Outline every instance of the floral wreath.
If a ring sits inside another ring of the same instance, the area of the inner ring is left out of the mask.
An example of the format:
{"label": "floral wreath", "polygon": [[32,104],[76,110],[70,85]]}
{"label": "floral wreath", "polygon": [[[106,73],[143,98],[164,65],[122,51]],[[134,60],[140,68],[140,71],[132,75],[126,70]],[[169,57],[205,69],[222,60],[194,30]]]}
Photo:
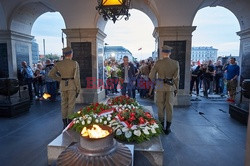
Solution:
{"label": "floral wreath", "polygon": [[[84,127],[88,127],[94,124],[108,125],[108,126],[112,127],[114,134],[116,139],[127,142],[133,142],[140,143],[151,139],[152,137],[160,135],[162,132],[162,126],[153,117],[149,112],[144,112],[142,108],[134,99],[130,99],[129,97],[120,96],[115,98],[108,101],[108,105],[96,103],[84,108],[73,114],[69,117],[73,120],[67,128],[72,128],[80,133]],[[117,100],[120,105],[113,105],[109,103],[117,104]],[[120,103],[120,99],[124,99]]]}

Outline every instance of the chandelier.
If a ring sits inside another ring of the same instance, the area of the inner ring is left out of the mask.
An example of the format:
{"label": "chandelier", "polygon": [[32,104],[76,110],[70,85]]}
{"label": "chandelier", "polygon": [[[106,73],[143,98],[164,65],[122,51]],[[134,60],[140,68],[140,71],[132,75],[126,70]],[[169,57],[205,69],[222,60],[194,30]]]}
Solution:
{"label": "chandelier", "polygon": [[96,10],[98,11],[100,15],[102,15],[105,21],[109,20],[108,19],[113,21],[115,24],[116,20],[118,20],[122,19],[125,15],[125,20],[128,20],[130,15],[129,13],[129,9],[131,0],[97,0],[98,4],[98,6],[96,6]]}

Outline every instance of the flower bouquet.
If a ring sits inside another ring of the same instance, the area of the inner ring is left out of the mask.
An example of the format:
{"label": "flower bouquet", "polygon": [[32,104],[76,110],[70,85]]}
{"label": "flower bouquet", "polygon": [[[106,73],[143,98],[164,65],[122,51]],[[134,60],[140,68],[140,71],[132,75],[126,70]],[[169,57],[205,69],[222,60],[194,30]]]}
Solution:
{"label": "flower bouquet", "polygon": [[88,128],[89,126],[93,126],[94,124],[101,125],[110,125],[111,120],[114,118],[112,114],[103,114],[99,115],[94,113],[83,115],[81,111],[77,111],[79,112],[77,114],[80,116],[74,116],[72,123],[71,121],[72,125],[69,127],[71,127],[78,132],[81,133],[84,127]]}
{"label": "flower bouquet", "polygon": [[112,127],[115,132],[115,138],[122,141],[133,142],[140,143],[151,139],[152,137],[160,135],[162,132],[162,128],[159,124],[152,116],[149,112],[145,112],[141,109],[127,109],[117,112],[115,112],[116,116],[115,115],[115,120],[110,121],[110,127]]}
{"label": "flower bouquet", "polygon": [[72,128],[78,132],[82,131],[85,126],[87,128],[95,124],[100,125],[107,125],[112,128],[116,139],[121,141],[132,142],[140,143],[151,139],[152,137],[157,136],[162,133],[162,127],[153,117],[149,112],[144,112],[142,108],[135,100],[125,96],[120,96],[113,99],[109,99],[108,104],[103,104],[97,103],[91,104],[91,105],[81,109],[77,112],[73,114],[69,117],[72,121],[68,128]]}
{"label": "flower bouquet", "polygon": [[140,104],[134,99],[127,96],[117,96],[119,97],[112,98],[108,100],[108,104],[113,106],[116,105],[121,106],[125,105],[136,106],[140,107]]}
{"label": "flower bouquet", "polygon": [[80,110],[81,114],[81,115],[94,114],[100,114],[106,111],[111,109],[112,108],[111,105],[109,105],[101,103],[94,103],[90,105],[81,109],[76,113],[75,114],[71,115],[71,119],[74,118],[74,115],[77,117],[80,115],[78,113]]}

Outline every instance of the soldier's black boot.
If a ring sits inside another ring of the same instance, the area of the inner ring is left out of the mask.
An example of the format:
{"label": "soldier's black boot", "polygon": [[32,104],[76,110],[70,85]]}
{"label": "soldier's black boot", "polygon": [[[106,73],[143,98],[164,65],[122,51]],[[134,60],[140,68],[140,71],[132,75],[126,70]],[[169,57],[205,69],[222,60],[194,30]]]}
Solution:
{"label": "soldier's black boot", "polygon": [[67,125],[71,123],[73,121],[71,119],[67,119]]}
{"label": "soldier's black boot", "polygon": [[64,130],[67,126],[67,122],[68,124],[67,119],[63,119],[63,128]]}
{"label": "soldier's black boot", "polygon": [[171,122],[167,122],[166,130],[164,130],[164,132],[167,136],[171,131],[170,126],[171,126]]}
{"label": "soldier's black boot", "polygon": [[161,122],[162,128],[164,131],[164,122]]}

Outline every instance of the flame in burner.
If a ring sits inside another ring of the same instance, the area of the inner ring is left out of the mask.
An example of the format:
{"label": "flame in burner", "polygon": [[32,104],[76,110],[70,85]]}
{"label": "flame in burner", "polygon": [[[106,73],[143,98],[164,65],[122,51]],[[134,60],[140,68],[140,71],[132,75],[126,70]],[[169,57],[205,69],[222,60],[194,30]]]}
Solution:
{"label": "flame in burner", "polygon": [[85,126],[82,131],[82,133],[81,131],[82,136],[92,138],[103,138],[109,135],[110,134],[108,130],[103,130],[100,126],[96,125],[92,125],[94,126],[90,129],[87,129]]}
{"label": "flame in burner", "polygon": [[44,93],[43,96],[44,99],[47,99],[51,97],[51,95],[47,93]]}

